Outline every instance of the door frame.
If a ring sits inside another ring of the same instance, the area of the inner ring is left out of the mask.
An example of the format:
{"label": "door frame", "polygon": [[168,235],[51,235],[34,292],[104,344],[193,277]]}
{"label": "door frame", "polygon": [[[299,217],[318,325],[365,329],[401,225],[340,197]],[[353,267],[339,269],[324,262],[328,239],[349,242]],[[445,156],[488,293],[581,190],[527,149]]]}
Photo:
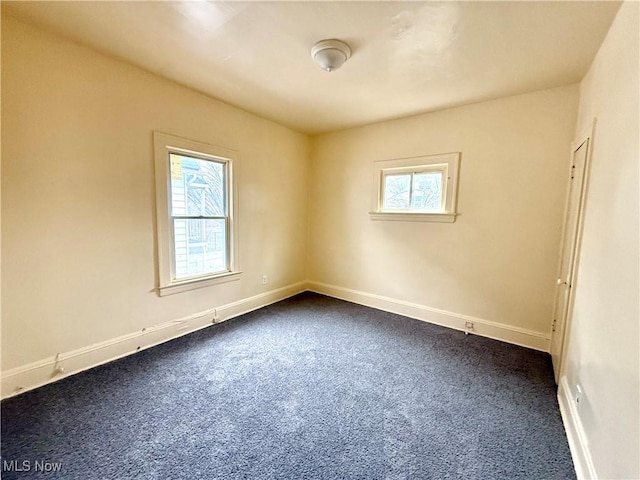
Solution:
{"label": "door frame", "polygon": [[[563,219],[562,230],[558,260],[556,279],[560,278],[562,263],[563,244],[568,221],[571,198],[571,172],[576,151],[587,142],[587,149],[585,156],[581,189],[577,209],[577,223],[573,241],[574,247],[570,253],[571,259],[571,267],[568,273],[569,288],[566,305],[564,309],[564,322],[560,344],[559,358],[557,368],[553,364],[555,381],[559,383],[564,371],[564,362],[571,331],[575,293],[577,285],[577,277],[583,232],[584,217],[589,184],[591,159],[597,118],[594,117],[591,125],[580,133],[572,143],[571,147],[567,187]],[[554,318],[561,291],[556,285],[554,296],[552,319],[550,350],[553,346],[553,336],[559,333],[555,329],[556,322]]]}

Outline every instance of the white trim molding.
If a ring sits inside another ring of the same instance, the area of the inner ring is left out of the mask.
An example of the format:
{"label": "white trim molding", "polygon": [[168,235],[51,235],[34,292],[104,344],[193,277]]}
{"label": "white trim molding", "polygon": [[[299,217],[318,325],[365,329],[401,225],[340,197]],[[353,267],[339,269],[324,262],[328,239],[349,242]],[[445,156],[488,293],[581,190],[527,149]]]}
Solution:
{"label": "white trim molding", "polygon": [[307,284],[309,290],[315,292],[370,307],[466,332],[545,352],[549,352],[550,338],[549,333],[542,333],[466,315],[443,310],[392,298],[318,282],[311,281]]}
{"label": "white trim molding", "polygon": [[562,421],[564,425],[569,446],[578,480],[585,480],[590,479],[597,480],[598,476],[595,469],[588,446],[587,438],[574,400],[567,380],[566,376],[562,376],[558,386],[558,399]]}
{"label": "white trim molding", "polygon": [[1,378],[1,398],[8,398],[92,368],[196,331],[288,298],[306,290],[306,282],[300,282],[250,297],[156,325],[149,326],[135,332],[51,357],[3,372]]}
{"label": "white trim molding", "polygon": [[369,212],[369,215],[372,220],[405,221],[421,222],[419,221],[427,222],[454,223],[458,214],[454,213],[402,213],[380,212]]}

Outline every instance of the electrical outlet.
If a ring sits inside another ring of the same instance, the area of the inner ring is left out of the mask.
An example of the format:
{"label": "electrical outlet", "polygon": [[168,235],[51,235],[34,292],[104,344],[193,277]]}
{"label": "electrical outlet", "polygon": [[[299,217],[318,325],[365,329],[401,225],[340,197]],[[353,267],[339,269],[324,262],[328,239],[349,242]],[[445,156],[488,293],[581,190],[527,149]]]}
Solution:
{"label": "electrical outlet", "polygon": [[263,275],[262,278],[262,285],[266,285],[268,281],[267,275]]}

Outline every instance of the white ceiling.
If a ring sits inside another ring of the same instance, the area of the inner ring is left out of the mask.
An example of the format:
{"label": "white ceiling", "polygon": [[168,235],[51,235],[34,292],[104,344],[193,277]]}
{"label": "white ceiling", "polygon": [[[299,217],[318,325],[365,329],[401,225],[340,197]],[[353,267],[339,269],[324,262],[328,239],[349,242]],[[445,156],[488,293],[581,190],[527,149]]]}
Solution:
{"label": "white ceiling", "polygon": [[[329,131],[493,98],[574,83],[584,76],[621,3],[617,2],[556,1],[538,2],[519,1],[503,2],[356,2],[293,1],[289,2],[135,2],[2,2],[2,11],[207,94],[305,133]],[[311,61],[310,49],[318,39],[337,38],[351,44],[352,57],[339,71],[325,73]]]}

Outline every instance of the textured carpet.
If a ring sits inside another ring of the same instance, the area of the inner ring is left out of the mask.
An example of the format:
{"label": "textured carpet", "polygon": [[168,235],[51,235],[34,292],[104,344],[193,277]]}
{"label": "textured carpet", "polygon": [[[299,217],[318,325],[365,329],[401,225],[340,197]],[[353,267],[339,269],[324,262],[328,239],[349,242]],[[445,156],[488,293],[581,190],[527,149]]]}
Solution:
{"label": "textured carpet", "polygon": [[[304,294],[2,402],[2,478],[148,479],[406,479],[565,479],[576,478],[559,412],[549,355],[310,293]],[[36,462],[61,462],[60,471],[47,474],[35,470]],[[9,471],[10,461],[29,462],[29,471]]]}

